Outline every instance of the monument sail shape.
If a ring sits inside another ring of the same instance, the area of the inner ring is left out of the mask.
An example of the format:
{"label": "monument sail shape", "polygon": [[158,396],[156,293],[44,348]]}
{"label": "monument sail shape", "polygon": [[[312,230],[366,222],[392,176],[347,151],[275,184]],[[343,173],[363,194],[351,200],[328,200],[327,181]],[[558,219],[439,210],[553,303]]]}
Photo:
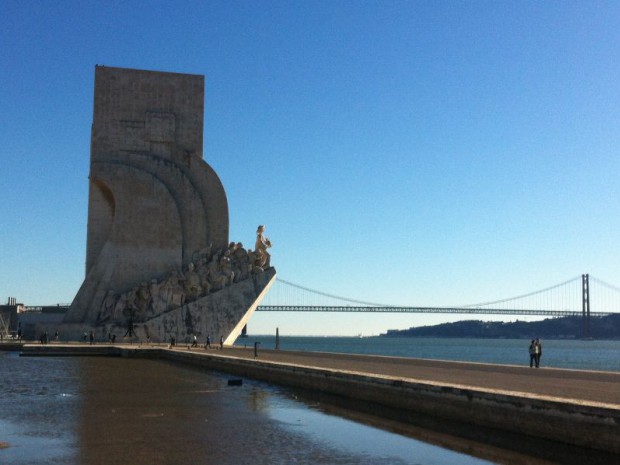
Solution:
{"label": "monument sail shape", "polygon": [[95,70],[95,92],[91,144],[86,263],[86,277],[64,320],[65,326],[77,332],[87,327],[106,332],[128,328],[129,334],[142,331],[153,340],[182,339],[190,335],[222,337],[231,344],[274,280],[276,271],[262,258],[264,251],[246,251],[240,243],[229,243],[228,205],[224,189],[216,173],[202,158],[203,140],[204,76],[97,66]]}

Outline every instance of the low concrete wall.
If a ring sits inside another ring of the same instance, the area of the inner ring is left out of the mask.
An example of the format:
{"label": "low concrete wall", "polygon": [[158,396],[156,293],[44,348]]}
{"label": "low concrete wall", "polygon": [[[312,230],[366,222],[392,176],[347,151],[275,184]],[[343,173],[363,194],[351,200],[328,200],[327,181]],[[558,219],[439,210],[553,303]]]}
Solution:
{"label": "low concrete wall", "polygon": [[20,356],[115,356],[120,357],[123,351],[117,347],[110,345],[82,345],[76,344],[72,345],[68,344],[25,344],[21,349]]}
{"label": "low concrete wall", "polygon": [[5,340],[0,343],[0,351],[20,351],[24,345],[20,342],[15,342],[10,340],[8,341]]}
{"label": "low concrete wall", "polygon": [[620,454],[620,410],[611,406],[555,400],[521,394],[478,390],[465,387],[454,387],[428,383],[413,382],[391,377],[366,375],[341,371],[252,360],[187,352],[162,350],[162,356],[166,359],[194,365],[267,382],[319,391],[373,403],[395,409],[405,410],[469,424],[498,429],[564,443]]}

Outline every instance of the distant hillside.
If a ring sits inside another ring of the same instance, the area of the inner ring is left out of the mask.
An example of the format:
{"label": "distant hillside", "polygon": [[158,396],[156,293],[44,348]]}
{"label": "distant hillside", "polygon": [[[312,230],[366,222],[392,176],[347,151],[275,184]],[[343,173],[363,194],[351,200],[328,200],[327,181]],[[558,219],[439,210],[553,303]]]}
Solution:
{"label": "distant hillside", "polygon": [[[548,339],[567,338],[581,338],[582,332],[582,317],[561,317],[532,322],[517,321],[513,322],[488,322],[476,320],[461,321],[452,323],[447,323],[431,326],[414,327],[404,330],[390,330],[380,336],[389,337],[459,337],[482,338],[527,338],[540,337]],[[601,317],[592,317],[590,321],[590,332],[593,339],[620,339],[620,314]]]}

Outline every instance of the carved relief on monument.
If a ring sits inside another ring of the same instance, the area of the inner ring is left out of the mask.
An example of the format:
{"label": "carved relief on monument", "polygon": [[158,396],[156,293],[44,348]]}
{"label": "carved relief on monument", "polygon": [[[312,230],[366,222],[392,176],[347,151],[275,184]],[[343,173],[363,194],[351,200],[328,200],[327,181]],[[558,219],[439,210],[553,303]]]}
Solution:
{"label": "carved relief on monument", "polygon": [[211,253],[211,246],[193,253],[196,265],[192,262],[182,270],[172,270],[164,280],[152,279],[149,284],[145,282],[138,286],[117,294],[112,289],[108,290],[97,319],[97,325],[119,322],[130,319],[134,322],[143,322],[193,302],[203,297],[250,278],[252,274],[261,273],[269,267],[267,253],[263,251],[272,246],[270,240],[263,236],[264,226],[260,225],[257,232],[258,253],[243,249],[242,243],[231,242],[228,247]]}

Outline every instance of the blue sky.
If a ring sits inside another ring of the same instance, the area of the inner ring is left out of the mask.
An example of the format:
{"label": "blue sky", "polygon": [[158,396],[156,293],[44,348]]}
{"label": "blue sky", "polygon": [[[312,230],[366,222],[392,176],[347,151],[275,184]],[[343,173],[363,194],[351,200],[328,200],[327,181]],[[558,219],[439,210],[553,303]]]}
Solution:
{"label": "blue sky", "polygon": [[[221,177],[229,199],[231,240],[252,244],[257,224],[265,224],[274,246],[271,253],[280,277],[324,292],[387,304],[447,306],[499,299],[546,287],[586,272],[620,286],[620,187],[620,6],[619,2],[395,1],[168,2],[160,1],[3,1],[0,21],[0,127],[2,166],[0,173],[0,299],[12,296],[29,305],[72,301],[84,277],[90,136],[95,64],[206,75],[204,157]],[[294,334],[368,334],[455,319],[445,316],[257,314],[249,324],[252,332]]]}

